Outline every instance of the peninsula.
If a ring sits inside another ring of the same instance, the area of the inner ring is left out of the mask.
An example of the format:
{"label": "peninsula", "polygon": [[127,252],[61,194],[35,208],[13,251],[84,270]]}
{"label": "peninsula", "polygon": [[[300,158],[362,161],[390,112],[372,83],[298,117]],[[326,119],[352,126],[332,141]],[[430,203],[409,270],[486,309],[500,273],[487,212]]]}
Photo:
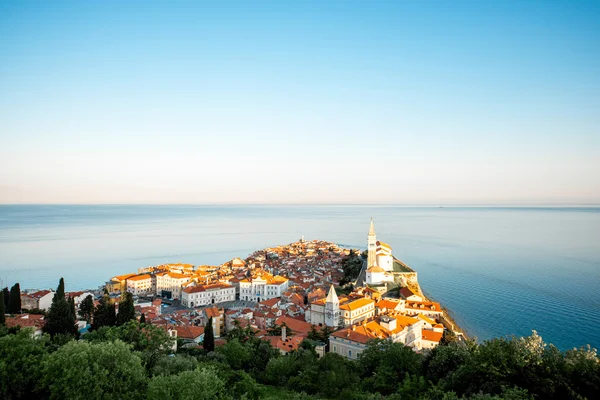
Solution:
{"label": "peninsula", "polygon": [[[374,223],[372,219],[367,237],[367,250],[362,252],[322,240],[305,241],[303,237],[297,242],[256,251],[245,259],[237,258],[217,266],[182,264],[169,264],[140,268],[137,272],[113,277],[105,285],[106,290],[118,300],[121,293],[128,292],[134,296],[138,316],[144,314],[144,318],[190,344],[199,344],[202,340],[202,332],[211,317],[216,338],[223,337],[236,326],[251,327],[257,337],[265,339],[284,353],[297,349],[298,345],[314,330],[326,332],[319,350],[333,352],[355,360],[371,339],[384,339],[410,347],[416,352],[437,346],[445,334],[460,338],[463,334],[448,317],[440,304],[425,297],[418,283],[417,273],[393,255],[391,246],[377,239]],[[280,333],[282,325],[286,327],[281,335],[272,335],[273,330]]]}

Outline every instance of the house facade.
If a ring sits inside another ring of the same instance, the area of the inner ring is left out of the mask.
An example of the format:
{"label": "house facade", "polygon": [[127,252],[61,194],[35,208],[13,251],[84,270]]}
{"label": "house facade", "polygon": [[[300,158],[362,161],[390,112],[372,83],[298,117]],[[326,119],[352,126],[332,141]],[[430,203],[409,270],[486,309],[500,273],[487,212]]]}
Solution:
{"label": "house facade", "polygon": [[235,287],[224,283],[218,283],[214,284],[191,286],[182,289],[181,300],[182,305],[190,308],[203,306],[222,302],[235,300]]}

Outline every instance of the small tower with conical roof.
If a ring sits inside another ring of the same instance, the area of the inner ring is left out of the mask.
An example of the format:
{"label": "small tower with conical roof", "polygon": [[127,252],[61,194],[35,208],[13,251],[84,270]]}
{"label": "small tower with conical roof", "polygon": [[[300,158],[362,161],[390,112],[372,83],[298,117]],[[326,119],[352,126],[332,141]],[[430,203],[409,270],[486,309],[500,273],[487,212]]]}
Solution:
{"label": "small tower with conical roof", "polygon": [[373,218],[371,218],[370,228],[368,235],[368,249],[367,268],[369,268],[377,265],[377,259],[376,255],[377,247],[377,242],[375,230],[374,225]]}
{"label": "small tower with conical roof", "polygon": [[329,327],[337,328],[339,324],[339,317],[340,313],[339,308],[339,300],[336,293],[333,285],[331,285],[329,292],[326,299],[325,308],[325,325]]}

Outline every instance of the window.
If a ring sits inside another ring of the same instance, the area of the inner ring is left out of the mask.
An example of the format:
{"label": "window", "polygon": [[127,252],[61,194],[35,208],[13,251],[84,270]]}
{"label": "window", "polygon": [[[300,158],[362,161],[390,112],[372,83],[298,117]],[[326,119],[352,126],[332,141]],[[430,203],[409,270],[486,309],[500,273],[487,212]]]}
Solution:
{"label": "window", "polygon": [[352,351],[350,350],[348,350],[348,357],[351,358],[352,356]]}

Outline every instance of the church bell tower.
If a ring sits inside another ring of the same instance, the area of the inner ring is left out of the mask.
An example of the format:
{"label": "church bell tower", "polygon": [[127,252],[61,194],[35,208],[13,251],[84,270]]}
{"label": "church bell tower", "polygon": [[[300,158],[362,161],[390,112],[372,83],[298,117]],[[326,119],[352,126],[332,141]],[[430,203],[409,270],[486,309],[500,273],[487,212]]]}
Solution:
{"label": "church bell tower", "polygon": [[377,252],[377,242],[375,230],[374,225],[373,218],[371,218],[370,228],[368,235],[368,249],[367,268],[369,268],[377,265],[376,250]]}
{"label": "church bell tower", "polygon": [[335,290],[332,284],[326,299],[325,308],[325,325],[329,327],[337,328],[339,324],[340,313],[339,308],[339,300],[335,291]]}

